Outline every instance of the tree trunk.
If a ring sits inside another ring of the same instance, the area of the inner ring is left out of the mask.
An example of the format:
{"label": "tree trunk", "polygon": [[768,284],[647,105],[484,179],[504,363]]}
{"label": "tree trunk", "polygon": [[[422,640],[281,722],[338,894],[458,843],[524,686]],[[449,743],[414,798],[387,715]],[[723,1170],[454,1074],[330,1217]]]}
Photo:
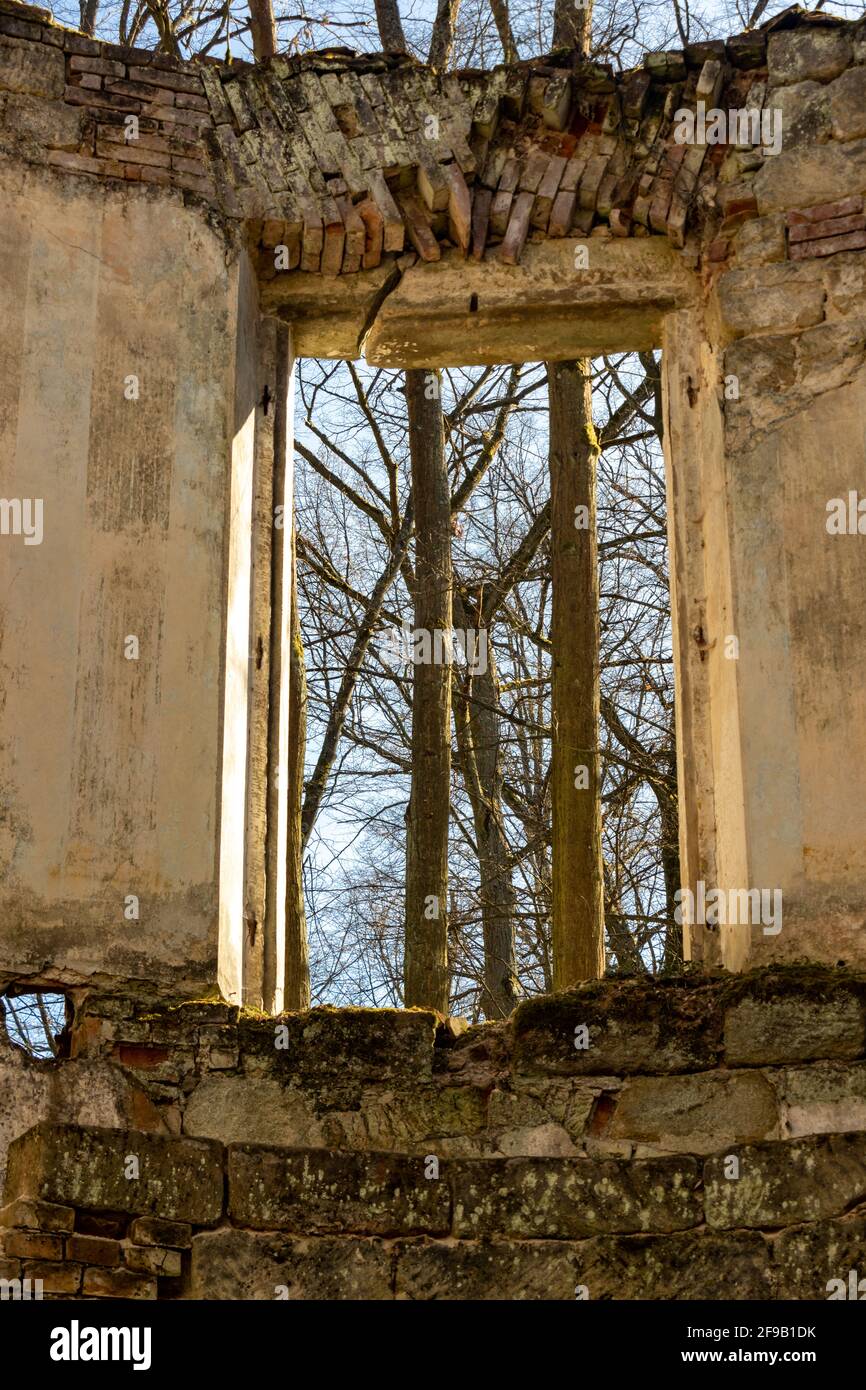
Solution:
{"label": "tree trunk", "polygon": [[428,64],[441,70],[448,66],[453,45],[455,27],[460,4],[460,0],[438,0],[438,8],[432,31],[430,45],[427,60]]}
{"label": "tree trunk", "polygon": [[414,368],[405,373],[416,535],[414,614],[415,633],[425,634],[431,649],[415,653],[432,658],[414,663],[411,753],[412,782],[407,816],[404,990],[404,1007],[421,1006],[449,1012],[449,977],[447,946],[447,862],[450,792],[451,669],[446,659],[436,660],[436,636],[451,641],[452,602],[450,494],[445,457],[439,373]]}
{"label": "tree trunk", "polygon": [[[488,633],[486,668],[455,684],[455,727],[463,777],[472,810],[478,858],[484,952],[484,991],[482,1003],[487,1019],[508,1017],[517,1000],[514,931],[516,900],[512,877],[511,857],[502,818],[502,755],[498,684],[495,660]],[[455,615],[464,629],[468,626],[465,610],[455,594]]]}
{"label": "tree trunk", "polygon": [[580,4],[575,0],[556,0],[554,10],[554,22],[552,44],[553,49],[564,48],[572,48],[584,54],[589,53],[592,16],[592,0],[585,0],[585,4]]}
{"label": "tree trunk", "polygon": [[250,25],[254,56],[258,60],[273,57],[277,52],[275,22],[271,0],[247,0],[250,16]]}
{"label": "tree trunk", "polygon": [[293,528],[291,589],[288,746],[289,760],[286,902],[286,941],[284,1007],[289,1010],[302,1010],[310,1007],[309,957],[303,886],[301,813],[303,796],[306,735],[307,693],[305,663],[297,598],[296,549]]}
{"label": "tree trunk", "polygon": [[399,12],[397,0],[375,0],[375,10],[379,35],[384,51],[389,52],[405,52],[407,48],[406,41]]}
{"label": "tree trunk", "polygon": [[490,0],[490,6],[502,48],[504,63],[515,63],[519,57],[510,22],[507,0]]}
{"label": "tree trunk", "polygon": [[548,364],[551,509],[552,642],[552,745],[551,790],[553,825],[553,900],[552,947],[555,990],[564,990],[583,980],[599,978],[604,970],[604,921],[599,752],[599,590],[596,530],[596,470],[598,446],[592,420],[589,363],[584,361]]}
{"label": "tree trunk", "polygon": [[83,33],[91,37],[95,34],[96,22],[100,0],[79,0],[80,22],[80,28]]}

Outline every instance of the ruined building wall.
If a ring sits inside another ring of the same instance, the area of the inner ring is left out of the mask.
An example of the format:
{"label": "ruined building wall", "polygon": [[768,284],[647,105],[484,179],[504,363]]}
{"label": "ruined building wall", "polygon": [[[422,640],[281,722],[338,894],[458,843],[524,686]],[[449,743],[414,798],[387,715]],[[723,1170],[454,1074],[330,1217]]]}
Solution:
{"label": "ruined building wall", "polygon": [[[282,1298],[827,1298],[829,1279],[843,1279],[866,1258],[866,977],[851,972],[789,967],[729,979],[602,983],[520,1005],[510,1023],[481,1025],[462,1033],[423,1011],[332,1010],[266,1020],[218,1003],[177,1003],[96,994],[83,1001],[72,1029],[73,1060],[41,1065],[57,1077],[52,1104],[18,1115],[21,1132],[9,1149],[0,1241],[0,1276],[42,1278],[46,1294],[131,1297]],[[76,1074],[113,1080],[126,1108],[85,1129]]]}

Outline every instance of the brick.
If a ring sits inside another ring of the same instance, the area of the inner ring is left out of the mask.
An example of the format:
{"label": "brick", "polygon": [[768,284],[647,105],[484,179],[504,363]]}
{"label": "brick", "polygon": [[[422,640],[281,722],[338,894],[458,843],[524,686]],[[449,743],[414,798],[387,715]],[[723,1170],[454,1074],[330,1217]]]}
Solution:
{"label": "brick", "polygon": [[[171,154],[171,168],[202,178],[207,177],[208,173],[207,167],[202,161],[179,155]],[[235,1060],[231,1065],[237,1065],[237,1053],[231,1053]],[[211,1051],[211,1058],[214,1052]]]}
{"label": "brick", "polygon": [[67,31],[64,36],[64,49],[69,53],[96,57],[100,56],[102,45],[98,42],[83,35]]}
{"label": "brick", "polygon": [[154,66],[145,68],[130,66],[129,71],[129,79],[151,84],[174,91],[201,96],[203,92],[201,81],[198,76],[190,76],[177,72],[165,72]]}
{"label": "brick", "polygon": [[206,98],[193,94],[178,92],[175,96],[174,105],[180,109],[186,109],[203,112],[209,112],[209,106]]}
{"label": "brick", "polygon": [[91,1265],[117,1266],[121,1261],[121,1247],[118,1241],[95,1236],[76,1234],[67,1239],[67,1257],[72,1260]]}
{"label": "brick", "polygon": [[111,1269],[96,1267],[85,1270],[82,1285],[82,1293],[87,1296],[135,1300],[155,1300],[157,1296],[157,1282],[155,1278],[123,1268]]}
{"label": "brick", "polygon": [[62,151],[50,151],[48,157],[48,163],[52,165],[72,171],[106,177],[122,177],[122,166],[114,161],[73,154]]}
{"label": "brick", "polygon": [[[97,141],[102,142],[109,141],[112,145],[124,148],[131,146],[135,148],[159,151],[165,153],[171,153],[170,137],[156,133],[140,133],[138,139],[134,141],[126,141],[123,126],[111,126],[101,123],[97,127]],[[113,156],[118,158],[117,151],[113,150]]]}
{"label": "brick", "polygon": [[828,203],[822,203],[812,207],[792,210],[787,213],[788,227],[811,222],[820,222],[856,214],[863,211],[863,198],[860,194]]}
{"label": "brick", "polygon": [[142,165],[140,166],[132,166],[137,168],[140,181],[150,183],[158,184],[164,186],[171,186],[174,182],[170,170]]}
{"label": "brick", "polygon": [[24,1200],[16,1200],[0,1210],[0,1227],[23,1228],[52,1233],[68,1233],[74,1228],[75,1212],[73,1208],[44,1202]]}
{"label": "brick", "polygon": [[102,78],[95,74],[82,74],[79,79],[77,85],[88,90],[101,90],[102,86]]}
{"label": "brick", "polygon": [[158,100],[165,105],[170,105],[172,100],[170,94],[165,94],[157,86],[138,81],[116,80],[106,84],[106,89],[119,95],[150,101]]}
{"label": "brick", "polygon": [[189,1248],[191,1242],[192,1228],[188,1223],[167,1221],[151,1217],[138,1217],[132,1223],[129,1230],[129,1237],[137,1245],[156,1245],[179,1249]]}
{"label": "brick", "polygon": [[24,1275],[32,1280],[41,1280],[44,1294],[76,1294],[80,1289],[82,1270],[81,1265],[68,1263],[34,1262],[25,1264]]}
{"label": "brick", "polygon": [[834,236],[861,230],[866,228],[866,217],[862,214],[854,214],[847,217],[840,217],[821,222],[806,222],[791,226],[789,230],[789,242],[794,243],[818,239],[823,237]]}
{"label": "brick", "polygon": [[859,250],[866,248],[866,231],[858,231],[847,235],[795,244],[790,247],[790,260],[804,260],[829,256],[837,254],[841,252]]}
{"label": "brick", "polygon": [[140,102],[104,91],[98,93],[73,85],[66,86],[63,93],[64,101],[76,105],[82,105],[94,108],[106,108],[118,111],[138,113],[142,107]]}
{"label": "brick", "polygon": [[[129,142],[124,145],[96,140],[96,151],[98,155],[131,164],[170,168],[171,158],[168,152],[146,148],[138,148],[139,142]],[[169,1049],[118,1044],[112,1051],[122,1065],[141,1070],[150,1070],[160,1066],[172,1056]]]}
{"label": "brick", "polygon": [[101,75],[111,77],[124,77],[126,70],[124,64],[96,57],[74,55],[69,61],[69,71]]}
{"label": "brick", "polygon": [[8,1231],[5,1237],[4,1244],[6,1256],[27,1259],[63,1260],[63,1239],[58,1235],[20,1231]]}
{"label": "brick", "polygon": [[138,1272],[155,1276],[179,1277],[182,1269],[182,1259],[179,1251],[157,1246],[133,1246],[127,1248],[124,1254],[125,1263],[129,1268]]}

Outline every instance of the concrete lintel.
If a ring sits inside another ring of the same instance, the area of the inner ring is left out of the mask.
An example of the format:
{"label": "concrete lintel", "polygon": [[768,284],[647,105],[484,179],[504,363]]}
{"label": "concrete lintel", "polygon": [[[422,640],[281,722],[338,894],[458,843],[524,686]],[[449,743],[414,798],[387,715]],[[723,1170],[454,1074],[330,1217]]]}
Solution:
{"label": "concrete lintel", "polygon": [[400,274],[395,263],[344,278],[293,273],[262,286],[262,308],[292,322],[298,355],[354,359],[364,351],[369,362],[386,367],[463,366],[575,357],[659,346],[664,315],[695,302],[699,280],[665,237],[550,240],[526,246],[519,266],[503,265],[495,248],[480,263],[449,251],[439,262],[418,262]]}

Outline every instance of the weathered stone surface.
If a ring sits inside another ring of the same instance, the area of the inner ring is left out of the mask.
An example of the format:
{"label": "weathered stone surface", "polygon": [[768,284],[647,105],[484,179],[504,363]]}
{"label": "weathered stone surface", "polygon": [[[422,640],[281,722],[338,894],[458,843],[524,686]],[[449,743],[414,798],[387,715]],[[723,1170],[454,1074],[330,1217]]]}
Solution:
{"label": "weathered stone surface", "polygon": [[781,148],[787,151],[792,151],[805,144],[825,142],[831,134],[830,95],[832,89],[812,80],[789,86],[776,88],[768,95],[767,108],[779,113],[777,118],[781,123]]}
{"label": "weathered stone surface", "polygon": [[824,315],[824,287],[811,271],[793,272],[789,265],[729,271],[721,276],[718,285],[719,303],[725,326],[735,335],[763,332],[791,332],[820,323]]}
{"label": "weathered stone surface", "polygon": [[[781,1299],[826,1300],[832,1295],[847,1299],[853,1296],[860,1302],[866,1297],[866,1283],[860,1288],[860,1281],[866,1273],[866,1216],[856,1215],[839,1220],[782,1232],[774,1242],[773,1255],[777,1284],[777,1297]],[[853,1269],[856,1278],[850,1280]]]}
{"label": "weathered stone surface", "polygon": [[786,998],[777,1000],[747,997],[726,1013],[724,1027],[725,1061],[732,1066],[798,1061],[822,1058],[855,1058],[862,1055],[866,1041],[866,1027],[862,999],[842,985],[805,997],[792,993]]}
{"label": "weathered stone surface", "polygon": [[0,34],[0,87],[13,92],[37,95],[53,100],[63,96],[65,85],[65,65],[63,55],[53,48],[34,44]]}
{"label": "weathered stone surface", "polygon": [[576,1262],[576,1282],[586,1287],[590,1300],[760,1300],[775,1296],[769,1249],[759,1235],[739,1234],[723,1237],[708,1232],[654,1237],[600,1237],[580,1245]]}
{"label": "weathered stone surface", "polygon": [[851,316],[844,322],[836,322],[820,325],[803,333],[798,344],[797,351],[801,382],[815,393],[831,390],[841,386],[852,380],[862,367],[866,353],[866,314],[858,318]]}
{"label": "weathered stone surface", "polygon": [[45,1232],[68,1233],[73,1229],[75,1213],[72,1207],[58,1205],[46,1202],[19,1199],[0,1209],[0,1228],[4,1227],[36,1230]]}
{"label": "weathered stone surface", "polygon": [[422,1010],[337,1009],[323,1006],[302,1014],[291,1014],[273,1019],[265,1030],[260,1022],[241,1018],[237,1029],[247,1075],[259,1068],[302,1085],[305,1078],[314,1079],[317,1087],[327,1086],[335,1094],[350,1090],[357,1095],[358,1086],[365,1081],[386,1082],[404,1078],[414,1084],[431,1077],[436,1014]]}
{"label": "weathered stone surface", "polygon": [[[141,1132],[40,1124],[19,1138],[10,1146],[6,1185],[7,1201],[21,1197],[100,1210],[148,1214],[206,1225],[217,1220],[222,1210],[223,1192],[222,1146],[203,1140],[171,1140]],[[126,1177],[131,1156],[138,1160],[139,1177]]]}
{"label": "weathered stone surface", "polygon": [[806,1221],[820,1221],[839,1215],[866,1196],[866,1134],[833,1135],[795,1141],[785,1145],[770,1143],[730,1149],[739,1160],[739,1178],[725,1177],[728,1154],[716,1154],[704,1164],[704,1199],[707,1223],[714,1228],[754,1227],[769,1229]]}
{"label": "weathered stone surface", "polygon": [[786,1135],[795,1138],[810,1134],[866,1131],[866,1062],[846,1066],[830,1063],[810,1067],[786,1068],[775,1079],[782,1102],[783,1129]]}
{"label": "weathered stone surface", "polygon": [[807,144],[789,151],[784,147],[780,154],[766,160],[754,177],[753,186],[759,213],[763,215],[780,210],[803,207],[846,197],[853,192],[861,192],[866,184],[866,140],[851,140],[845,143],[830,142],[826,144],[813,146]]}
{"label": "weathered stone surface", "polygon": [[852,57],[851,40],[847,33],[836,29],[808,27],[802,30],[790,30],[769,35],[767,52],[770,81],[772,85],[785,85],[810,80],[825,82],[837,76],[850,62]]}
{"label": "weathered stone surface", "polygon": [[628,1081],[619,1096],[605,1137],[630,1140],[641,1145],[650,1145],[668,1152],[708,1154],[725,1141],[736,1142],[777,1136],[779,1120],[777,1101],[772,1088],[761,1074],[749,1072],[735,1073],[715,1072],[694,1076],[639,1078]]}
{"label": "weathered stone surface", "polygon": [[0,143],[11,137],[30,149],[32,155],[40,155],[45,146],[59,150],[76,151],[83,139],[87,118],[86,112],[81,108],[58,101],[50,102],[30,94],[0,95]]}
{"label": "weathered stone surface", "polygon": [[575,1295],[577,1248],[564,1241],[546,1243],[482,1241],[438,1242],[426,1241],[397,1244],[396,1298],[415,1300],[498,1300],[521,1301],[544,1300],[573,1300]]}
{"label": "weathered stone surface", "polygon": [[785,220],[782,212],[765,217],[752,219],[744,223],[735,236],[734,243],[736,261],[739,266],[760,265],[784,261],[787,255]]}
{"label": "weathered stone surface", "polygon": [[629,1161],[584,1159],[567,1160],[515,1159],[505,1161],[458,1163],[451,1170],[454,1187],[454,1234],[465,1237],[500,1235],[521,1238],[576,1238],[604,1232],[668,1231],[688,1228],[700,1222],[700,1202],[693,1192],[699,1177],[695,1159]]}
{"label": "weathered stone surface", "polygon": [[425,1161],[391,1154],[299,1153],[273,1148],[233,1145],[229,1149],[229,1211],[233,1222],[256,1230],[287,1229],[302,1234],[344,1231],[378,1235],[426,1233],[444,1234],[449,1230],[451,1200],[447,1184],[440,1178],[424,1178]]}
{"label": "weathered stone surface", "polygon": [[129,1239],[137,1244],[165,1246],[180,1249],[188,1248],[191,1241],[191,1227],[189,1223],[169,1221],[151,1217],[139,1217],[130,1224]]}
{"label": "weathered stone surface", "polygon": [[21,1050],[0,1039],[0,1193],[2,1188],[8,1146],[17,1137],[41,1121],[51,1118],[69,1119],[81,1124],[101,1125],[165,1132],[164,1122],[153,1104],[127,1074],[105,1062],[89,1061],[56,1063],[40,1062],[30,1058]]}
{"label": "weathered stone surface", "polygon": [[844,141],[866,136],[866,67],[860,66],[845,71],[828,89],[830,113],[833,138]]}
{"label": "weathered stone surface", "polygon": [[[523,1001],[512,1018],[514,1067],[517,1074],[603,1075],[698,1070],[715,1066],[719,1054],[720,1033],[715,1001],[708,989],[681,985],[629,982],[612,991],[603,984],[589,984],[569,993]],[[589,1034],[589,1047],[575,1046],[583,1038],[577,1032],[585,1026]]]}
{"label": "weathered stone surface", "polygon": [[186,1135],[217,1139],[226,1144],[241,1142],[288,1145],[294,1147],[325,1147],[325,1139],[321,1124],[315,1114],[308,1094],[282,1084],[274,1078],[258,1076],[209,1076],[203,1078],[190,1097],[183,1114],[183,1131]]}
{"label": "weathered stone surface", "polygon": [[214,1300],[384,1300],[393,1297],[391,1283],[392,1258],[379,1241],[355,1239],[297,1239],[226,1229],[195,1235],[192,1245],[190,1292],[192,1298]]}

